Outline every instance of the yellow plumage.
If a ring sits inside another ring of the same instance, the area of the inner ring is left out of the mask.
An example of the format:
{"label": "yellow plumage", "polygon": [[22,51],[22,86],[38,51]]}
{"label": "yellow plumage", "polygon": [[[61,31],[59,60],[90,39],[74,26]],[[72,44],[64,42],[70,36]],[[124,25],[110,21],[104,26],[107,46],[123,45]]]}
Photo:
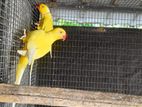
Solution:
{"label": "yellow plumage", "polygon": [[[44,4],[40,4],[37,8],[38,8],[41,17],[40,18],[39,23],[37,27],[38,30],[33,31],[26,35],[26,30],[24,30],[24,36],[23,36],[19,39],[22,39],[25,44],[25,45],[22,51],[25,50],[30,50],[30,52],[31,52],[33,46],[34,47],[38,48],[35,52],[32,57],[32,59],[27,56],[21,56],[17,65],[16,72],[16,78],[15,83],[16,85],[20,85],[21,80],[24,72],[29,62],[30,65],[31,63],[30,76],[30,85],[31,83],[31,78],[32,70],[34,62],[34,60],[44,56],[46,54],[50,52],[51,57],[52,55],[52,43],[61,38],[59,38],[59,35],[61,34],[56,34],[56,30],[52,31],[54,33],[46,33],[48,32],[52,30],[53,30],[53,21],[52,16],[48,7]],[[16,103],[13,103],[12,106],[12,107],[16,107],[15,106]],[[31,54],[31,53],[28,53],[30,56]],[[29,61],[30,58],[30,63]]]}
{"label": "yellow plumage", "polygon": [[[37,7],[40,13],[41,17],[40,21],[39,22],[39,26],[38,24],[37,29],[44,30],[44,31],[39,31],[40,32],[47,32],[53,30],[53,21],[52,16],[48,7],[44,4],[39,4]],[[19,61],[17,65],[16,72],[16,79],[15,84],[19,85],[21,81],[22,77],[23,74],[26,68],[28,63],[28,59],[27,56],[21,56],[19,59]],[[37,31],[34,32],[34,31],[29,34],[26,36],[26,32],[24,29],[24,37],[20,38],[24,41],[22,42],[25,43],[25,47],[23,49],[24,51],[27,47],[27,41],[32,33],[33,33],[37,32]],[[42,42],[41,37],[40,38],[41,34],[38,34],[40,35],[36,37],[38,38],[36,42],[39,44],[40,44],[39,41]],[[52,51],[50,48],[50,52]],[[46,50],[43,50],[41,51],[45,51]],[[48,50],[46,49],[47,52]]]}
{"label": "yellow plumage", "polygon": [[[40,58],[42,57],[51,51],[52,44],[56,41],[60,39],[61,39],[65,40],[66,36],[66,32],[62,29],[61,28],[57,28],[49,32],[46,32],[42,30],[37,30],[31,31],[28,35],[27,43],[26,44],[26,48],[20,51],[24,51],[20,54],[22,55],[17,66],[16,75],[16,82],[14,83],[19,85],[24,71],[28,63],[29,63],[30,66],[31,64],[30,77],[31,79],[32,67],[35,60]],[[22,54],[23,53],[25,54]]]}
{"label": "yellow plumage", "polygon": [[16,79],[15,83],[16,85],[20,85],[21,80],[24,72],[27,66],[28,62],[28,58],[25,56],[21,56],[19,59],[19,60],[16,71]]}
{"label": "yellow plumage", "polygon": [[[21,80],[24,72],[28,64],[28,60],[27,56],[20,56],[16,69],[16,79],[14,84],[19,85],[20,85]],[[25,44],[25,47],[24,45],[23,50],[27,50],[27,44]]]}
{"label": "yellow plumage", "polygon": [[66,36],[66,32],[61,28],[57,28],[49,32],[46,32],[42,30],[36,30],[32,32],[29,34],[30,36],[27,42],[27,51],[28,49],[27,53],[28,52],[27,54],[29,58],[27,59],[29,59],[29,63],[33,60],[38,59],[42,57],[49,52],[50,52],[52,45],[56,40],[63,39],[63,41]]}
{"label": "yellow plumage", "polygon": [[41,16],[39,22],[39,23],[37,27],[38,30],[43,30],[47,32],[53,29],[53,19],[49,9],[47,5],[40,3],[42,4],[37,5],[38,11],[39,9],[40,15]]}
{"label": "yellow plumage", "polygon": [[[37,6],[37,7],[40,13],[39,23],[37,25],[37,29],[40,30],[44,30],[46,32],[53,30],[53,20],[52,15],[47,5],[46,5],[42,3],[38,5]],[[23,42],[24,44],[27,40],[26,32],[24,30],[24,36],[22,36],[21,40],[22,38]]]}

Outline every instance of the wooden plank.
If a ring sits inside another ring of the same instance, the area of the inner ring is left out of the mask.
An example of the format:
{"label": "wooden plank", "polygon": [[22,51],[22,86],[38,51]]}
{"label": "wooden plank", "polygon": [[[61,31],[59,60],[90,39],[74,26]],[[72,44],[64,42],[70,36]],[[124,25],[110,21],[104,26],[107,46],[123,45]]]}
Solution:
{"label": "wooden plank", "polygon": [[102,106],[109,107],[111,106],[116,107],[142,107],[142,96],[127,95],[121,94],[112,93],[96,92],[85,91],[70,89],[55,88],[43,87],[24,86],[20,86],[4,84],[0,84],[0,102],[12,103],[13,102],[24,104],[33,104],[46,105],[57,106],[76,107],[104,107]]}

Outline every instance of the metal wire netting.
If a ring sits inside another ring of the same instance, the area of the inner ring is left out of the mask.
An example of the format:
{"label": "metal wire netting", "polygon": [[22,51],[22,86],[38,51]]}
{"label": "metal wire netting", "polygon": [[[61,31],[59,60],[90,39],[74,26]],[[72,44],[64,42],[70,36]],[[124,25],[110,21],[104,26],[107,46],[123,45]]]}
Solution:
{"label": "metal wire netting", "polygon": [[[32,20],[32,16],[31,5],[27,0],[6,0],[1,0],[0,3],[0,82],[3,83],[9,83],[13,84],[15,80],[15,71],[19,56],[17,53],[17,50],[20,49],[21,45],[21,40],[19,39],[23,34],[23,29],[25,28],[29,30],[30,30]],[[22,80],[22,85],[28,85],[28,72],[25,72],[25,73]],[[3,107],[11,107],[11,104],[1,104],[0,106]],[[36,63],[35,66],[34,71],[36,67]],[[28,71],[28,67],[27,70],[25,71]],[[17,106],[20,107],[20,105]]]}
{"label": "metal wire netting", "polygon": [[43,58],[38,60],[38,66],[37,81],[39,86],[45,86],[58,87],[78,89],[89,90],[93,90],[117,92],[128,94],[133,94],[142,95],[141,87],[142,89],[141,69],[142,71],[141,64],[141,60],[142,62],[141,55],[142,51],[141,50],[142,46],[141,45],[142,40],[141,37],[141,30],[133,29],[107,29],[106,27],[106,32],[96,32],[95,28],[68,27],[65,28],[70,36],[66,42],[56,42],[53,47],[53,55],[54,53],[53,59],[50,59],[49,55]]}
{"label": "metal wire netting", "polygon": [[[56,26],[63,27],[67,31],[68,35],[68,40],[64,42],[60,41],[54,43],[53,48],[53,59],[50,58],[49,54],[35,62],[32,77],[32,85],[40,86],[59,87],[72,89],[76,89],[92,91],[114,92],[128,94],[142,95],[142,66],[142,40],[141,36],[142,32],[140,28],[142,24],[141,3],[139,0],[124,0],[126,1],[120,0],[121,1],[113,0],[67,0],[22,0],[1,0],[0,3],[0,82],[9,83],[13,83],[15,79],[15,71],[19,56],[16,52],[21,46],[21,42],[18,38],[23,35],[23,29],[26,28],[27,30],[34,29],[34,24],[38,19],[39,15],[38,11],[34,8],[36,3],[43,2],[47,3],[50,8],[53,15],[55,28]],[[22,85],[28,85],[29,79],[29,69],[27,68],[22,80]],[[0,107],[10,107],[12,104],[1,104]],[[27,105],[19,105],[18,103],[17,107],[27,107]],[[35,106],[33,105],[28,105],[28,107]]]}

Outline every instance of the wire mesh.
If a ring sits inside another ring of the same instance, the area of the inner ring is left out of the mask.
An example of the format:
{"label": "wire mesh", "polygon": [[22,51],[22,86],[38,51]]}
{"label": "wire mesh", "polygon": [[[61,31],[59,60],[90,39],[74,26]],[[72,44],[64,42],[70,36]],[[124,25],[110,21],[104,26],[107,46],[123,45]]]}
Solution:
{"label": "wire mesh", "polygon": [[69,35],[68,41],[64,43],[60,42],[55,43],[53,47],[54,51],[53,55],[53,59],[50,59],[48,55],[40,60],[39,58],[38,67],[38,79],[37,81],[39,86],[45,86],[58,87],[78,89],[87,90],[93,90],[117,92],[128,94],[133,94],[142,95],[141,87],[142,88],[141,82],[142,82],[141,75],[142,77],[141,70],[142,70],[141,65],[141,41],[142,43],[141,34],[141,30],[131,29],[106,29],[105,33],[96,32],[95,28],[68,27],[65,27]]}
{"label": "wire mesh", "polygon": [[[15,71],[17,62],[19,57],[16,51],[21,47],[19,38],[23,33],[23,29],[26,28],[27,30],[34,29],[34,24],[38,19],[39,15],[38,11],[34,8],[36,3],[43,2],[48,3],[49,7],[51,7],[51,11],[53,15],[55,27],[59,26],[64,28],[68,34],[68,40],[64,42],[60,41],[54,43],[53,48],[53,59],[50,58],[49,54],[42,58],[37,61],[34,66],[32,77],[32,85],[41,86],[58,87],[84,90],[93,91],[114,92],[128,94],[142,95],[142,72],[141,74],[142,66],[142,37],[141,39],[142,30],[135,28],[140,28],[142,24],[141,3],[139,0],[118,0],[60,0],[1,0],[0,3],[0,82],[13,83],[15,79]],[[28,85],[29,77],[28,72],[25,72],[22,80],[22,85]],[[18,104],[17,107],[30,107],[35,105],[22,105]],[[10,107],[12,104],[1,104],[0,107]],[[133,9],[128,11],[125,7]],[[123,9],[123,11],[118,10],[118,7]],[[39,107],[47,107],[45,106],[36,106]],[[117,27],[119,28],[112,28]]]}
{"label": "wire mesh", "polygon": [[1,60],[0,62],[2,63],[1,66],[4,66],[0,68],[2,73],[3,73],[2,78],[2,82],[12,83],[16,80],[14,80],[15,76],[15,71],[16,65],[18,58],[18,53],[17,55],[16,50],[20,48],[20,42],[19,38],[22,34],[23,33],[23,29],[25,28],[29,29],[30,21],[31,20],[27,21],[26,18],[30,18],[31,14],[30,10],[25,8],[25,11],[23,11],[23,9],[21,5],[26,6],[30,5],[25,3],[25,2],[14,0],[16,1],[12,1],[4,0],[5,1],[0,1],[1,6],[3,6],[3,8],[1,8],[1,28],[1,48],[2,46],[0,53],[1,51]]}
{"label": "wire mesh", "polygon": [[[118,29],[110,28],[105,28],[102,31],[100,28],[88,27],[70,27],[68,26],[63,28],[65,28],[69,36],[68,41],[64,42],[58,42],[54,44],[53,49],[53,54],[54,56],[52,60],[48,55],[43,58],[38,60],[38,66],[37,79],[36,81],[39,86],[45,86],[58,87],[79,89],[88,90],[94,90],[105,91],[118,92],[128,94],[134,94],[141,95],[141,69],[140,65],[141,61],[141,30],[137,29],[124,29],[116,28]],[[92,22],[96,24],[98,23],[111,24],[129,24],[133,26],[137,26],[141,24],[141,15],[135,16],[136,11],[130,11],[128,12],[124,10],[123,12],[118,11],[114,10],[109,11],[107,10],[99,10],[101,11],[93,10],[86,10],[83,8],[73,9],[75,8],[54,7],[56,8],[51,8],[53,16],[55,21],[58,17],[58,19],[71,20],[77,20],[83,24]],[[76,2],[75,0],[70,0],[69,4]],[[66,1],[64,0],[62,1],[56,1],[61,3],[63,2],[66,3]],[[136,85],[135,81],[139,81],[140,82]],[[138,65],[134,67],[134,63]],[[99,2],[104,3],[103,0]],[[134,76],[127,76],[132,74]],[[134,93],[133,89],[136,90]],[[68,25],[72,26],[70,23]],[[136,76],[137,72],[139,74]],[[128,6],[127,4],[124,6]]]}
{"label": "wire mesh", "polygon": [[[19,38],[23,35],[23,29],[25,28],[29,30],[30,30],[32,18],[31,6],[29,2],[26,0],[22,1],[24,0],[1,0],[0,3],[0,42],[1,40],[0,45],[0,82],[3,83],[11,83],[13,84],[15,80],[15,71],[19,55],[17,54],[17,50],[20,49],[21,45],[21,42]],[[23,77],[21,84],[24,85],[28,85],[28,77],[29,73],[27,72],[26,72]],[[11,107],[11,104],[1,104],[0,106],[3,107]],[[23,106],[17,105],[18,107],[22,107]],[[36,64],[35,67],[36,69]],[[27,20],[28,19],[30,20]],[[28,72],[28,69],[27,70]]]}

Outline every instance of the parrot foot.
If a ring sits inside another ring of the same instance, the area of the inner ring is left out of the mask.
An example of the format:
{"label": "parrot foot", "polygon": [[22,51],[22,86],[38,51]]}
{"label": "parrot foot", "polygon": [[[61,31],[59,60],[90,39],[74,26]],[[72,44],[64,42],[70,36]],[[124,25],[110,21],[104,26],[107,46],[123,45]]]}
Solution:
{"label": "parrot foot", "polygon": [[26,29],[24,29],[24,35],[21,37],[19,38],[22,39],[26,37]]}
{"label": "parrot foot", "polygon": [[38,21],[37,23],[33,23],[37,26],[34,27],[37,29],[39,29],[39,25],[40,25]]}
{"label": "parrot foot", "polygon": [[39,23],[33,23],[37,26],[39,26]]}
{"label": "parrot foot", "polygon": [[17,50],[17,53],[23,56],[25,56],[27,52],[26,50]]}

